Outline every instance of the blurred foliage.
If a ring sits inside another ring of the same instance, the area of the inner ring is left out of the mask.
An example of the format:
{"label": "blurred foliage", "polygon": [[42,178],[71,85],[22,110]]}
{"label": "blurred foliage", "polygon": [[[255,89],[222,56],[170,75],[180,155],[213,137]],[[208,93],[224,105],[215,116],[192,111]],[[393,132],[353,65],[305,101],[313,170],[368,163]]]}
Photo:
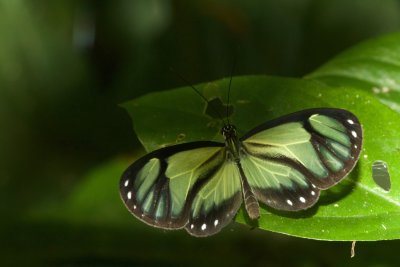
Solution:
{"label": "blurred foliage", "polygon": [[[117,104],[147,93],[176,87],[185,84],[167,69],[171,66],[193,83],[218,79],[229,74],[233,57],[237,56],[236,74],[265,74],[287,76],[303,76],[319,66],[338,52],[364,39],[400,29],[400,3],[395,0],[357,0],[353,1],[335,0],[232,1],[135,0],[96,1],[0,0],[0,126],[0,207],[3,217],[1,235],[2,265],[100,266],[165,265],[201,264],[216,265],[243,265],[250,262],[254,265],[329,266],[350,264],[348,257],[349,243],[325,243],[303,240],[239,228],[208,239],[194,239],[182,233],[163,233],[135,222],[118,201],[118,175],[133,159],[120,161],[114,171],[107,171],[108,162],[129,155],[139,156],[143,151],[132,130],[130,118]],[[388,266],[395,262],[395,255],[386,249],[387,243],[357,243],[356,258],[350,263],[362,266],[369,264]],[[94,185],[104,180],[110,187],[110,195],[100,195],[101,199],[110,201],[110,206],[99,207],[96,203],[98,193]],[[126,224],[112,223],[116,213],[126,217]],[[92,168],[99,169],[97,173],[86,175]],[[399,248],[398,242],[391,242],[389,247]],[[65,210],[66,214],[61,218],[56,216]],[[79,209],[81,201],[89,203]],[[288,253],[294,257],[282,257]]]}

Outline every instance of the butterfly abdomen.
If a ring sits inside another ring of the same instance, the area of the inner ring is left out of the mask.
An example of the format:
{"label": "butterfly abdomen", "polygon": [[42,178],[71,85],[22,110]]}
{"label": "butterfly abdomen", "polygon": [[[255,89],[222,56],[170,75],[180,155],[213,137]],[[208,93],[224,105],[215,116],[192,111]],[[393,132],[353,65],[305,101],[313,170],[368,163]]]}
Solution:
{"label": "butterfly abdomen", "polygon": [[256,198],[249,184],[241,166],[240,163],[237,163],[238,169],[239,167],[240,176],[242,187],[243,197],[246,210],[249,216],[252,220],[258,219],[260,217],[259,206],[258,200]]}
{"label": "butterfly abdomen", "polygon": [[236,135],[236,128],[232,125],[227,125],[223,127],[221,131],[225,139],[226,149],[227,147],[226,154],[227,160],[235,162],[235,164],[238,168],[240,174],[240,178],[242,187],[242,193],[245,206],[247,212],[250,218],[254,220],[260,218],[259,208],[259,204],[250,186],[242,168],[240,160],[241,158],[241,145]]}

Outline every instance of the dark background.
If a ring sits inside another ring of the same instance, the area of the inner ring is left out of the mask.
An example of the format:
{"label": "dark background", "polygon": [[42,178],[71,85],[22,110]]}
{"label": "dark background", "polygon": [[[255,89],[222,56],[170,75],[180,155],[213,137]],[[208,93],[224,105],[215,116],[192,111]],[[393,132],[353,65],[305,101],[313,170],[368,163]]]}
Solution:
{"label": "dark background", "polygon": [[397,263],[396,251],[400,248],[398,242],[357,243],[356,258],[349,259],[351,243],[311,241],[256,230],[251,231],[245,226],[232,225],[217,236],[205,239],[192,238],[182,231],[173,233],[152,229],[129,217],[121,201],[116,206],[121,217],[106,213],[97,205],[88,206],[76,213],[63,213],[65,206],[73,206],[70,199],[87,198],[95,204],[98,197],[106,204],[108,195],[99,196],[95,190],[96,181],[112,181],[116,186],[109,189],[114,201],[118,193],[118,177],[107,177],[107,168],[115,162],[122,170],[143,150],[132,129],[131,119],[118,104],[149,92],[169,89],[185,85],[168,67],[172,67],[193,83],[208,81],[229,76],[233,58],[237,56],[236,75],[257,74],[302,77],[341,51],[365,39],[400,30],[400,2],[393,0],[313,0],[249,1],[245,0],[223,1],[134,0],[90,1],[0,0],[0,212],[0,259],[5,265],[96,266],[130,266],[187,265],[320,266],[355,265],[391,266]]}

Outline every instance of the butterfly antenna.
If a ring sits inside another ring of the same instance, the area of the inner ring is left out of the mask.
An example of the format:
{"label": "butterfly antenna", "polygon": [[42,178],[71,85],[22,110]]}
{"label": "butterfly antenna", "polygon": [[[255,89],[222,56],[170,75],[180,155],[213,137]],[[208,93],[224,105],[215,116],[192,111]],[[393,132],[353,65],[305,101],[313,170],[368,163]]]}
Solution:
{"label": "butterfly antenna", "polygon": [[209,106],[210,106],[213,111],[218,115],[225,125],[225,122],[223,117],[220,112],[216,109],[215,110],[214,106],[210,105],[210,103],[204,95],[203,95],[187,80],[179,73],[176,71],[171,67],[169,67],[170,71],[174,72],[175,74],[196,92],[207,104]]}
{"label": "butterfly antenna", "polygon": [[228,90],[227,103],[226,114],[226,118],[228,122],[228,124],[230,124],[229,117],[229,110],[230,98],[230,94],[232,79],[236,63],[236,53],[233,59],[233,62],[231,72],[229,84]]}

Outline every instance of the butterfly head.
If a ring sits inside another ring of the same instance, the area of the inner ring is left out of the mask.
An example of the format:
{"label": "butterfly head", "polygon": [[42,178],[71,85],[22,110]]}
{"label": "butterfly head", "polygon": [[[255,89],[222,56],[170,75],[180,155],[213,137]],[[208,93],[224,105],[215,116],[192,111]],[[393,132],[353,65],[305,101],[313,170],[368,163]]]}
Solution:
{"label": "butterfly head", "polygon": [[221,134],[224,136],[225,140],[235,138],[237,134],[236,131],[236,127],[230,124],[226,125],[221,129]]}

